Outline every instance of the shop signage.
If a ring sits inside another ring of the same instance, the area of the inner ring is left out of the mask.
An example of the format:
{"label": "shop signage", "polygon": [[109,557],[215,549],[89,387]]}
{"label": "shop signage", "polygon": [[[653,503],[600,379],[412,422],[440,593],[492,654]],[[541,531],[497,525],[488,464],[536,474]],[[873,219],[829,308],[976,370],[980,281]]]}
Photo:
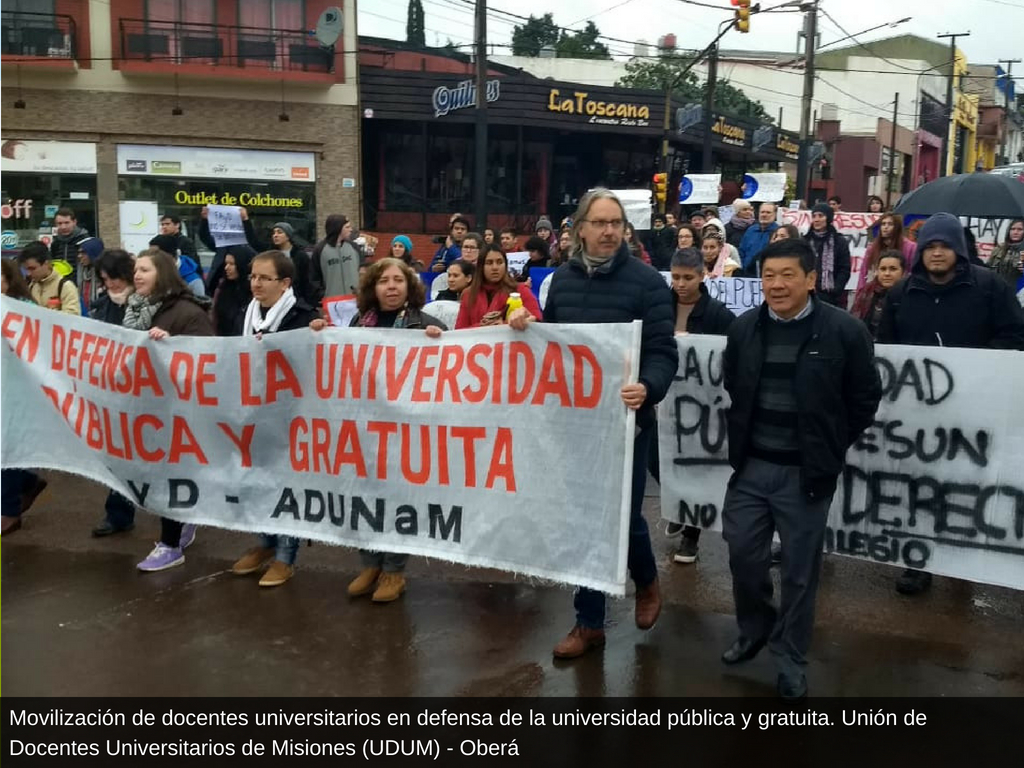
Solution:
{"label": "shop signage", "polygon": [[12,218],[16,219],[25,218],[30,218],[33,201],[30,199],[16,199],[0,205],[0,210],[3,219],[7,219]]}
{"label": "shop signage", "polygon": [[175,202],[181,205],[194,205],[198,206],[219,205],[272,208],[301,208],[305,205],[302,197],[277,197],[267,193],[257,193],[243,192],[237,195],[229,193],[205,192],[190,192],[180,189],[175,195]]}
{"label": "shop signage", "polygon": [[678,109],[676,113],[676,117],[677,129],[679,133],[684,133],[689,129],[700,124],[703,120],[703,106],[700,104],[689,104]]}
{"label": "shop signage", "polygon": [[650,110],[648,106],[635,103],[624,102],[602,101],[589,98],[588,92],[575,91],[569,96],[563,96],[560,89],[552,88],[549,93],[547,110],[555,112],[588,116],[590,123],[609,125],[636,126],[649,126]]}
{"label": "shop signage", "polygon": [[0,171],[5,172],[89,174],[96,174],[96,147],[95,143],[77,142],[4,140],[0,146]]}
{"label": "shop signage", "polygon": [[788,158],[795,160],[799,160],[799,145],[783,134],[778,134],[776,138],[776,149],[785,153]]}
{"label": "shop signage", "polygon": [[[476,83],[472,80],[466,80],[453,87],[439,86],[433,92],[432,101],[435,117],[440,117],[448,114],[453,111],[469,107],[475,107],[477,103],[476,90]],[[500,95],[500,81],[495,79],[487,81],[486,98],[488,103],[499,101]]]}
{"label": "shop signage", "polygon": [[735,146],[744,146],[746,143],[747,133],[746,129],[731,123],[723,116],[718,116],[711,128],[712,132],[720,136],[723,143]]}
{"label": "shop signage", "polygon": [[304,182],[316,182],[314,153],[172,146],[136,145],[117,145],[118,171],[120,175],[162,175],[189,178],[205,178],[251,180],[289,179]]}
{"label": "shop signage", "polygon": [[754,132],[752,138],[752,151],[757,152],[771,144],[774,137],[774,128],[769,125],[759,127]]}
{"label": "shop signage", "polygon": [[12,249],[17,248],[19,241],[19,236],[17,231],[11,230],[4,230],[0,236],[0,246],[4,249]]}

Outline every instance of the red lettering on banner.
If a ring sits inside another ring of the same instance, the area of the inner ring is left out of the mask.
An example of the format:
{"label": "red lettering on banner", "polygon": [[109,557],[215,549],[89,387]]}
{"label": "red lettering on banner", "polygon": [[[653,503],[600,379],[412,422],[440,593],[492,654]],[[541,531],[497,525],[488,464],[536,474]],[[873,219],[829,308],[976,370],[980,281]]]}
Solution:
{"label": "red lettering on banner", "polygon": [[301,417],[297,417],[292,420],[289,429],[289,456],[292,470],[298,472],[308,472],[310,468],[309,463],[309,457],[306,443],[303,438],[308,432],[306,421]]}
{"label": "red lettering on banner", "polygon": [[450,393],[451,403],[461,403],[458,387],[457,377],[463,366],[464,358],[464,350],[458,346],[449,345],[443,348],[438,369],[439,376],[435,391],[434,402],[442,402],[446,385]]}
{"label": "red lettering on banner", "polygon": [[183,417],[175,416],[172,423],[172,436],[168,463],[173,464],[179,463],[183,455],[190,454],[195,456],[197,462],[202,465],[207,465],[208,461],[193,433]]}
{"label": "red lettering on banner", "polygon": [[453,439],[462,439],[465,470],[465,481],[466,487],[476,487],[475,457],[475,441],[486,438],[486,429],[482,427],[451,427],[451,434]]}
{"label": "red lettering on banner", "polygon": [[431,398],[429,392],[423,389],[425,380],[432,378],[436,369],[430,365],[430,358],[440,355],[440,348],[436,346],[427,346],[420,349],[419,361],[413,386],[411,402],[430,402]]}
{"label": "red lettering on banner", "polygon": [[398,424],[390,422],[371,421],[367,423],[367,430],[378,435],[377,466],[377,471],[376,476],[378,480],[386,480],[387,474],[387,459],[389,436],[398,433]]}
{"label": "red lettering on banner", "polygon": [[298,379],[282,350],[270,350],[267,354],[266,360],[267,364],[267,385],[266,402],[269,404],[277,401],[279,392],[290,392],[294,398],[302,398],[302,390]]}
{"label": "red lettering on banner", "polygon": [[346,398],[351,390],[351,397],[358,399],[361,395],[361,383],[368,349],[367,345],[360,345],[358,349],[358,357],[354,359],[352,345],[347,345],[343,348],[338,394],[338,398]]}
{"label": "red lettering on banner", "polygon": [[494,354],[493,387],[492,396],[492,402],[496,404],[501,403],[501,395],[502,389],[501,385],[503,378],[503,361],[504,343],[499,343],[495,345]]}
{"label": "red lettering on banner", "polygon": [[384,351],[383,346],[376,346],[373,351],[370,373],[368,381],[367,398],[373,400],[377,398],[377,380],[380,361]]}
{"label": "red lettering on banner", "polygon": [[439,476],[438,481],[440,485],[447,486],[450,484],[448,450],[448,438],[446,426],[438,426],[439,437],[438,442],[438,464]]}
{"label": "red lettering on banner", "polygon": [[243,427],[241,435],[236,435],[230,425],[219,421],[217,425],[238,449],[241,455],[241,467],[248,468],[252,467],[251,445],[256,425],[248,424]]}
{"label": "red lettering on banner", "polygon": [[114,457],[130,461],[133,458],[129,433],[128,414],[121,412],[119,414],[122,447],[120,449],[114,444],[110,413],[106,408],[103,412],[104,428],[104,433],[107,453]]}
{"label": "red lettering on banner", "polygon": [[0,331],[0,335],[10,341],[18,338],[13,348],[17,356],[30,362],[34,362],[39,347],[40,329],[40,321],[31,319],[14,312],[10,312],[4,317]]}
{"label": "red lettering on banner", "polygon": [[476,378],[480,385],[477,390],[467,386],[462,389],[462,394],[468,403],[480,403],[485,400],[489,383],[487,371],[477,360],[479,356],[490,357],[492,350],[487,344],[475,344],[469,350],[466,356],[468,372]]}
{"label": "red lettering on banner", "polygon": [[72,377],[79,378],[78,372],[75,367],[75,359],[79,353],[79,346],[82,336],[82,332],[73,328],[68,335],[67,342],[67,357],[65,363],[67,374]]}
{"label": "red lettering on banner", "polygon": [[63,363],[64,351],[66,347],[66,334],[64,328],[58,325],[53,325],[51,333],[51,369],[55,371],[59,371],[63,370]]}
{"label": "red lettering on banner", "polygon": [[147,426],[152,426],[158,431],[162,431],[164,426],[162,421],[154,415],[145,414],[137,417],[133,426],[133,441],[136,447],[137,454],[141,460],[152,463],[156,463],[161,462],[166,454],[161,448],[154,451],[149,451],[145,446],[143,433],[143,429]]}
{"label": "red lettering on banner", "polygon": [[195,389],[196,401],[199,405],[218,405],[217,398],[209,396],[206,391],[206,385],[215,383],[215,374],[207,369],[208,365],[216,363],[216,356],[209,353],[201,354],[195,357],[185,351],[177,351],[172,354],[169,368],[171,380],[179,399],[187,402],[192,399],[193,385]]}
{"label": "red lettering on banner", "polygon": [[411,465],[411,445],[412,441],[411,428],[410,424],[402,423],[401,428],[401,468],[404,479],[415,485],[423,485],[429,480],[431,469],[430,427],[426,425],[420,425],[420,469],[414,472]]}
{"label": "red lettering on banner", "polygon": [[252,394],[251,387],[252,382],[251,359],[250,353],[244,352],[239,354],[239,370],[241,391],[240,396],[242,406],[258,406],[263,403],[259,397]]}
{"label": "red lettering on banner", "polygon": [[561,347],[553,342],[549,342],[541,366],[540,378],[537,383],[537,387],[531,404],[538,405],[543,405],[547,396],[552,395],[558,397],[561,406],[568,408],[573,405],[569,394]]}
{"label": "red lettering on banner", "polygon": [[87,402],[88,408],[88,422],[86,432],[86,442],[89,447],[98,450],[104,450],[103,433],[99,410],[95,403],[91,402]]}
{"label": "red lettering on banner", "polygon": [[[510,344],[509,384],[508,389],[508,404],[517,405],[526,402],[535,377],[535,360],[531,348],[526,342],[517,341]],[[524,369],[522,387],[519,387],[521,363]]]}
{"label": "red lettering on banner", "polygon": [[91,357],[88,372],[88,378],[89,384],[95,387],[100,387],[102,383],[100,378],[96,374],[95,367],[99,364],[101,373],[103,372],[107,357],[105,353],[107,348],[111,344],[110,340],[104,337],[99,337],[96,341],[96,347],[95,352]]}
{"label": "red lettering on banner", "polygon": [[397,401],[399,396],[415,362],[419,352],[419,348],[413,348],[406,357],[400,370],[396,375],[396,348],[388,347],[385,352],[386,362],[386,384],[388,401]]}
{"label": "red lettering on banner", "polygon": [[[603,383],[603,373],[600,365],[592,351],[584,345],[568,345],[574,360],[574,403],[576,408],[594,409],[600,402]],[[585,367],[590,369],[591,390],[588,395],[584,390],[586,382]]]}
{"label": "red lettering on banner", "polygon": [[151,361],[146,347],[137,347],[135,358],[134,387],[132,393],[135,397],[139,397],[145,387],[152,390],[152,395],[156,397],[163,397],[164,393],[160,384],[154,367]]}
{"label": "red lettering on banner", "polygon": [[347,419],[342,421],[338,434],[334,465],[332,469],[332,474],[339,475],[343,465],[348,464],[352,465],[358,478],[364,478],[368,476],[355,422]]}
{"label": "red lettering on banner", "polygon": [[508,427],[499,427],[497,432],[485,485],[486,489],[492,489],[498,479],[504,480],[506,492],[516,492],[516,483],[513,463],[512,432]]}
{"label": "red lettering on banner", "polygon": [[312,420],[312,450],[313,468],[314,472],[329,471],[331,465],[330,460],[330,429],[327,420],[318,418]]}
{"label": "red lettering on banner", "polygon": [[207,393],[206,386],[215,384],[216,380],[215,372],[206,370],[209,365],[216,365],[216,355],[209,353],[201,353],[198,358],[198,372],[196,380],[197,404],[205,406],[217,406],[219,402],[218,398]]}

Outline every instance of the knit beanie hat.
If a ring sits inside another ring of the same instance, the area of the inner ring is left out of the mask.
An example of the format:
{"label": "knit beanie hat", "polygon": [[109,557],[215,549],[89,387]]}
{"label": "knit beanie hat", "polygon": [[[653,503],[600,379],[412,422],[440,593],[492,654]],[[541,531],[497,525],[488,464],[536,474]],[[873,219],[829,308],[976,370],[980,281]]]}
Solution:
{"label": "knit beanie hat", "polygon": [[812,209],[812,213],[821,213],[825,215],[828,225],[832,225],[834,218],[834,210],[826,203],[817,203]]}
{"label": "knit beanie hat", "polygon": [[398,235],[392,239],[392,245],[399,242],[405,246],[405,253],[407,256],[412,254],[413,248],[412,242],[410,238],[404,235]]}
{"label": "knit beanie hat", "polygon": [[542,218],[538,220],[534,231],[541,229],[553,230],[553,226],[551,221],[547,218]]}
{"label": "knit beanie hat", "polygon": [[287,237],[289,241],[294,242],[294,231],[293,226],[286,222],[278,222],[273,225],[273,229],[281,229]]}

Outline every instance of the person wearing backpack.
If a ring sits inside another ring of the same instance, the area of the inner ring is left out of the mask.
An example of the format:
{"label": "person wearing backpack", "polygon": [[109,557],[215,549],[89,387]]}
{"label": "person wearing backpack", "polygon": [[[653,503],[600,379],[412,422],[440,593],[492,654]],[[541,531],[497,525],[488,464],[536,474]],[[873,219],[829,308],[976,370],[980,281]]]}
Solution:
{"label": "person wearing backpack", "polygon": [[81,306],[74,275],[62,275],[54,269],[50,252],[42,242],[33,242],[26,245],[18,257],[19,263],[24,270],[29,280],[29,290],[33,300],[40,306],[56,310],[71,315],[81,315]]}

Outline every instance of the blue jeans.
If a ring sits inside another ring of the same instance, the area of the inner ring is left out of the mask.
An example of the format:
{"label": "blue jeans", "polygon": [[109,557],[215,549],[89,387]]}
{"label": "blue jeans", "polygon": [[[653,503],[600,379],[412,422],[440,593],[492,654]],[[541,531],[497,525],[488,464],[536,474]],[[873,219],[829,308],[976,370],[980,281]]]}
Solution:
{"label": "blue jeans", "polygon": [[401,573],[405,569],[409,555],[402,553],[379,552],[375,551],[360,549],[360,559],[363,568],[380,568],[385,572]]}
{"label": "blue jeans", "polygon": [[134,521],[135,510],[135,506],[128,498],[111,490],[108,494],[105,504],[106,521],[115,528],[119,529],[123,529],[132,525]]}
{"label": "blue jeans", "polygon": [[3,469],[0,481],[0,511],[3,517],[20,517],[22,498],[25,492],[32,487],[38,478],[36,474],[28,470],[20,469]]}
{"label": "blue jeans", "polygon": [[[631,578],[638,589],[648,586],[657,578],[657,567],[652,547],[647,523],[642,514],[642,508],[648,463],[648,455],[652,439],[656,438],[656,426],[651,426],[643,429],[635,439],[632,472],[631,511],[627,563]],[[574,597],[577,624],[588,629],[600,629],[604,627],[606,597],[602,592],[580,587]]]}
{"label": "blue jeans", "polygon": [[260,547],[267,549],[275,549],[275,560],[289,566],[294,565],[296,559],[300,541],[297,537],[281,535],[260,534]]}

